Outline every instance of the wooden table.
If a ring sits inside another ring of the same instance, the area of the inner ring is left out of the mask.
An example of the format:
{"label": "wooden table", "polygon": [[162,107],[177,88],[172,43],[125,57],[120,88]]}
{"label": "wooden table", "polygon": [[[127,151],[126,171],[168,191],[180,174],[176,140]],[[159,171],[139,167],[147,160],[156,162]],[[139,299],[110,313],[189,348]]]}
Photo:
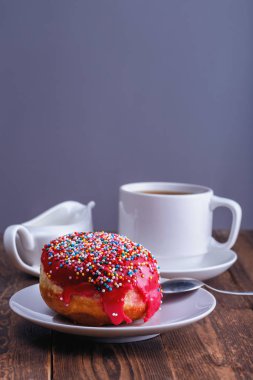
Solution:
{"label": "wooden table", "polygon": [[[12,268],[4,254],[3,247],[1,242],[0,253],[0,298],[1,302],[0,313],[0,379],[28,380],[33,379],[90,379],[110,380],[117,379],[188,379],[202,379],[206,380],[223,379],[253,379],[253,297],[231,296],[216,293],[217,306],[213,313],[201,321],[187,327],[172,331],[147,341],[123,344],[103,344],[90,341],[85,338],[51,331],[33,324],[14,314],[7,304],[12,294],[24,287],[35,283],[36,279],[30,277]],[[253,289],[253,231],[251,232],[241,232],[234,249],[238,254],[238,260],[230,270],[218,277],[209,281],[209,284],[220,288],[246,290]],[[226,232],[221,231],[215,235],[222,239],[226,236]]]}

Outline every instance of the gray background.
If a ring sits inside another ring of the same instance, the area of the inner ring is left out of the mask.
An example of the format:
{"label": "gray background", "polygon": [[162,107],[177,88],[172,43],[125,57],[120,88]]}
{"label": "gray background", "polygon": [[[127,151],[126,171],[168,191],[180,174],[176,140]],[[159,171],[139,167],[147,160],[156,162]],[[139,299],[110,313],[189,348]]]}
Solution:
{"label": "gray background", "polygon": [[[92,199],[97,203],[94,213],[95,228],[100,229],[117,229],[118,187],[124,183],[136,181],[178,181],[202,184],[212,187],[217,195],[227,196],[238,201],[243,209],[243,227],[253,228],[253,148],[253,0],[235,0],[181,0],[71,1],[0,0],[0,160],[1,164],[0,231],[8,225],[27,220],[60,201],[74,199],[85,203]],[[229,212],[217,211],[215,219],[216,226],[229,227]]]}

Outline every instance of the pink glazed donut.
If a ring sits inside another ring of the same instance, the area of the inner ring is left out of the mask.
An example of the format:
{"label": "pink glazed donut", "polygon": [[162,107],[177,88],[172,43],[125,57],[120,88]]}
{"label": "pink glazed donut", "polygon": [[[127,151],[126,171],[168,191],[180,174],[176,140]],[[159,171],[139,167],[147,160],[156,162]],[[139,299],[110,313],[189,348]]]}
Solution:
{"label": "pink glazed donut", "polygon": [[157,266],[157,262],[150,252],[141,245],[133,242],[126,237],[114,233],[98,232],[90,232],[88,233],[73,233],[58,238],[45,245],[42,251],[41,262],[40,287],[41,295],[48,306],[58,313],[63,315],[75,322],[84,325],[94,326],[109,325],[118,325],[122,323],[129,323],[142,317],[145,321],[149,320],[160,307],[162,296]]}

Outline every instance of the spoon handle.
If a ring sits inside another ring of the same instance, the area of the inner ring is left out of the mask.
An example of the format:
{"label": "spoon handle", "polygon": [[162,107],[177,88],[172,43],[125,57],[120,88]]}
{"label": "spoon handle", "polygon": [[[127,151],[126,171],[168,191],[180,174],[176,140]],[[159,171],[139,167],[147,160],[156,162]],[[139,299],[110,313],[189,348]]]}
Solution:
{"label": "spoon handle", "polygon": [[253,296],[253,291],[244,292],[234,291],[229,291],[217,289],[210,286],[211,285],[204,284],[204,286],[216,292],[227,294],[235,295],[252,296]]}

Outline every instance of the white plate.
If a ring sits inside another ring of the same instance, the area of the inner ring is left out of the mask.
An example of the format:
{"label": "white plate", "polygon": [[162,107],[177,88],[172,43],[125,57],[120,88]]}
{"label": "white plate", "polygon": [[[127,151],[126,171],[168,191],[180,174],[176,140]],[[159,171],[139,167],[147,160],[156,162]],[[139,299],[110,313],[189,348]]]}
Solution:
{"label": "white plate", "polygon": [[207,280],[221,274],[234,264],[237,259],[237,256],[235,252],[231,250],[223,250],[221,251],[211,251],[201,256],[194,256],[186,258],[174,259],[165,259],[157,258],[158,263],[160,267],[160,273],[162,277],[174,278],[179,277],[189,277],[201,280]]}
{"label": "white plate", "polygon": [[149,321],[144,323],[142,319],[128,325],[96,327],[83,326],[74,324],[49,309],[41,297],[38,284],[23,289],[19,291],[10,298],[10,306],[13,311],[22,317],[41,326],[62,332],[86,336],[100,341],[121,343],[148,339],[170,330],[186,326],[203,318],[212,312],[215,307],[216,303],[214,296],[204,289],[198,289],[197,291],[183,295],[164,296],[162,307]]}

